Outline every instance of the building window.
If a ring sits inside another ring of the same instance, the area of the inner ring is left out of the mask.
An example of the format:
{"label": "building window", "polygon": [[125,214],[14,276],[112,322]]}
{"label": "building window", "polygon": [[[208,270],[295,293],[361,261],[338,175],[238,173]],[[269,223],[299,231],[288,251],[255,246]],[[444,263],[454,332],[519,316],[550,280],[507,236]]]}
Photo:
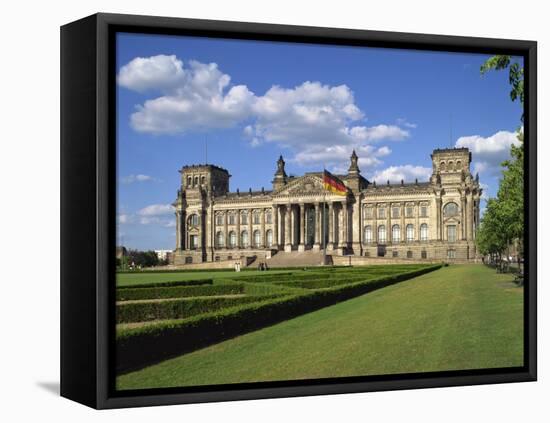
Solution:
{"label": "building window", "polygon": [[461,161],[457,161],[456,164],[455,168],[456,168],[457,171],[460,171],[462,167],[462,165]]}
{"label": "building window", "polygon": [[191,249],[197,249],[198,247],[198,235],[190,235],[190,245]]}
{"label": "building window", "polygon": [[241,224],[245,225],[248,224],[248,213],[246,212],[242,212],[241,215]]}
{"label": "building window", "polygon": [[187,181],[187,185],[189,188],[192,184],[192,177],[190,176],[188,176]]}
{"label": "building window", "polygon": [[369,225],[364,228],[364,243],[368,244],[372,243],[373,239],[372,227]]}
{"label": "building window", "polygon": [[229,244],[231,248],[234,248],[236,245],[236,233],[233,231],[232,230],[229,234]]}
{"label": "building window", "polygon": [[422,259],[426,259],[427,258],[427,254],[426,250],[422,250],[421,253],[421,257]]}
{"label": "building window", "polygon": [[427,241],[428,239],[428,225],[424,223],[420,225],[420,237],[421,241]]}
{"label": "building window", "polygon": [[206,184],[206,178],[205,176],[201,176],[201,184],[204,185]]}
{"label": "building window", "polygon": [[393,207],[392,210],[392,218],[394,218],[394,219],[399,217],[399,207]]}
{"label": "building window", "polygon": [[414,227],[412,224],[408,224],[406,227],[406,238],[407,242],[411,242],[414,241]]}
{"label": "building window", "polygon": [[267,211],[265,215],[266,221],[267,224],[271,224],[272,222],[272,215],[271,211]]}
{"label": "building window", "polygon": [[370,251],[365,251],[364,254],[365,257],[370,257]]}
{"label": "building window", "polygon": [[410,250],[408,250],[407,253],[407,258],[413,258],[413,252]]}
{"label": "building window", "polygon": [[455,259],[456,257],[456,251],[454,249],[451,249],[447,250],[447,258],[450,259]]}
{"label": "building window", "polygon": [[420,213],[420,217],[427,217],[427,206],[421,206]]}
{"label": "building window", "polygon": [[228,255],[227,258],[227,260],[232,260],[232,255]]}
{"label": "building window", "polygon": [[447,238],[448,242],[456,242],[456,225],[451,225],[447,226]]}
{"label": "building window", "polygon": [[220,261],[220,256],[215,256],[215,260],[216,262]]}
{"label": "building window", "polygon": [[380,225],[378,228],[378,243],[382,243],[382,244],[386,243],[386,229],[385,225]]}
{"label": "building window", "polygon": [[255,230],[253,233],[254,245],[256,248],[260,247],[261,243],[261,234],[259,230]]}
{"label": "building window", "polygon": [[458,215],[458,206],[457,204],[453,202],[448,202],[444,207],[443,212],[445,216],[449,217]]}
{"label": "building window", "polygon": [[394,250],[393,252],[392,250],[392,257],[396,258],[397,256],[398,258],[398,251]]}
{"label": "building window", "polygon": [[253,224],[260,224],[260,212],[256,211],[253,214]]}
{"label": "building window", "polygon": [[273,233],[271,229],[270,229],[266,231],[266,239],[267,247],[271,247],[273,243]]}
{"label": "building window", "polygon": [[218,248],[223,247],[224,247],[224,236],[223,232],[219,231],[218,231],[216,235],[216,244]]}
{"label": "building window", "polygon": [[234,225],[235,223],[235,216],[234,214],[230,214],[228,220],[230,225]]}
{"label": "building window", "polygon": [[369,219],[371,219],[373,215],[373,208],[371,207],[366,207],[364,210],[364,218]]}
{"label": "building window", "polygon": [[185,258],[185,264],[191,264],[193,261],[192,257],[190,256],[186,257]]}
{"label": "building window", "polygon": [[219,225],[223,225],[224,221],[224,217],[223,214],[218,214],[216,217],[216,225],[221,226]]}
{"label": "building window", "polygon": [[413,207],[410,206],[406,208],[406,217],[413,217],[414,210]]}
{"label": "building window", "polygon": [[445,167],[445,163],[443,160],[440,164],[440,171],[443,171],[441,172],[445,171],[446,165]]}
{"label": "building window", "polygon": [[195,176],[194,179],[194,186],[197,186],[198,184],[198,180],[199,182],[198,176]]}
{"label": "building window", "polygon": [[199,224],[199,216],[196,214],[192,214],[189,219],[189,224],[192,226],[198,226]]}
{"label": "building window", "polygon": [[392,242],[396,243],[400,242],[401,235],[400,232],[400,226],[398,225],[393,225],[392,228]]}
{"label": "building window", "polygon": [[383,219],[386,218],[386,209],[384,208],[379,208],[378,211],[378,217],[379,219]]}
{"label": "building window", "polygon": [[248,231],[245,230],[241,232],[241,247],[248,247],[249,244]]}

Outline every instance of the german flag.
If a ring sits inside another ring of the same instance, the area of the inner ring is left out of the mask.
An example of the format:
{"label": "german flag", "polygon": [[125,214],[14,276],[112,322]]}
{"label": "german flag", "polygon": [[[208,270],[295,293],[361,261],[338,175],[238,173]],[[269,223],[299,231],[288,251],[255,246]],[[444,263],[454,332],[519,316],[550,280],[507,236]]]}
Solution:
{"label": "german flag", "polygon": [[343,183],[335,176],[328,171],[324,170],[323,175],[323,182],[324,188],[332,193],[340,195],[347,195],[347,189]]}

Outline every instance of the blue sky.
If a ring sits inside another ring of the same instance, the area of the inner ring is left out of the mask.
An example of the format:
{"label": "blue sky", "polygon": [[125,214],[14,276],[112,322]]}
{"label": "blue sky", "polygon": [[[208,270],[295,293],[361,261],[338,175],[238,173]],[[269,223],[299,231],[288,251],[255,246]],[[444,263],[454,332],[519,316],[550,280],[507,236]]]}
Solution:
{"label": "blue sky", "polygon": [[346,172],[352,148],[357,150],[363,175],[372,181],[427,180],[431,170],[430,154],[433,149],[452,146],[468,146],[473,154],[473,171],[478,171],[488,195],[494,195],[498,187],[499,163],[507,158],[510,144],[516,142],[514,133],[520,124],[521,104],[510,102],[507,72],[492,72],[480,77],[479,68],[489,55],[413,51],[201,38],[193,37],[119,34],[117,38],[117,112],[118,242],[138,249],[173,249],[175,242],[175,222],[170,204],[174,201],[179,184],[179,170],[184,164],[205,163],[205,144],[208,143],[208,162],[227,168],[232,175],[230,190],[269,189],[279,153],[285,157],[288,173],[298,175],[325,167],[335,172]]}

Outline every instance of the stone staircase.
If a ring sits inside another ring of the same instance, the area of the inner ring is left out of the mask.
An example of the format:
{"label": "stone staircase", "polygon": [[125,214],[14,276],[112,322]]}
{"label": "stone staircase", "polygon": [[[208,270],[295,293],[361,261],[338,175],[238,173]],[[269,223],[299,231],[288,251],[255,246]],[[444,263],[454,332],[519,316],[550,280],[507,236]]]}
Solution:
{"label": "stone staircase", "polygon": [[[288,252],[279,251],[269,259],[266,260],[267,265],[271,268],[282,267],[309,267],[321,265],[323,261],[323,251],[318,251],[306,250],[308,251],[300,252],[296,251]],[[327,264],[332,264],[332,256],[327,254]],[[258,264],[257,260],[254,264]]]}

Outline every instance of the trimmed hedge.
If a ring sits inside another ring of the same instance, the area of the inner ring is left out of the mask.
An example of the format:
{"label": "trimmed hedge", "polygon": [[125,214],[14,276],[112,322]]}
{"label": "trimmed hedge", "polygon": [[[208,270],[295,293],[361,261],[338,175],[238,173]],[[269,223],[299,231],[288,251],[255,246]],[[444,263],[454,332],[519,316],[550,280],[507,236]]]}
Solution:
{"label": "trimmed hedge", "polygon": [[139,328],[125,329],[117,331],[116,349],[117,357],[117,370],[119,374],[135,370],[171,357],[187,353],[212,344],[334,304],[372,291],[387,286],[439,269],[442,265],[435,265],[417,270],[367,281],[357,282],[322,290],[312,291],[306,293],[222,309],[218,311],[200,315],[181,320],[174,320],[154,325],[146,325]]}
{"label": "trimmed hedge", "polygon": [[209,285],[187,286],[173,286],[149,288],[131,288],[117,289],[116,294],[116,300],[120,301],[171,298],[176,298],[200,296],[226,295],[235,294],[242,294],[244,291],[244,284],[225,284],[221,285]]}
{"label": "trimmed hedge", "polygon": [[143,288],[167,287],[174,286],[190,286],[209,285],[213,285],[213,279],[199,279],[195,280],[184,280],[176,281],[156,282],[141,284],[131,285],[127,285],[116,288],[122,290],[126,289]]}
{"label": "trimmed hedge", "polygon": [[178,319],[185,318],[225,308],[269,299],[281,296],[279,295],[273,295],[269,296],[253,296],[218,298],[193,298],[173,300],[170,299],[158,301],[118,304],[116,308],[116,323],[122,323],[139,322],[155,320],[170,319]]}

